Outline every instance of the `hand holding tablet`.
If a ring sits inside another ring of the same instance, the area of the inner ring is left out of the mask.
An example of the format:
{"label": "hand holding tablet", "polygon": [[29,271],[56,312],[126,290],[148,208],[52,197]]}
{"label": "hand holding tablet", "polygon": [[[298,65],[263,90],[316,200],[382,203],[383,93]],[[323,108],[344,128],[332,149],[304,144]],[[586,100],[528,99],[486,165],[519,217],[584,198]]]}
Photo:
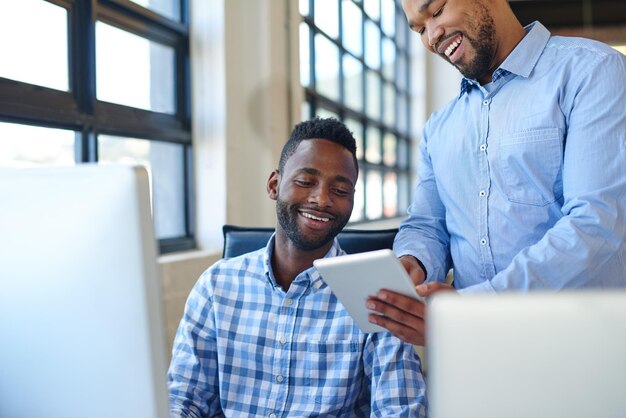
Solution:
{"label": "hand holding tablet", "polygon": [[365,306],[368,297],[374,295],[381,289],[385,289],[411,297],[424,303],[424,299],[416,292],[414,285],[403,266],[391,250],[380,250],[315,260],[313,264],[319,271],[324,281],[330,286],[332,290],[362,331],[366,333],[386,331],[383,327],[370,323],[367,316],[374,312],[369,310]]}

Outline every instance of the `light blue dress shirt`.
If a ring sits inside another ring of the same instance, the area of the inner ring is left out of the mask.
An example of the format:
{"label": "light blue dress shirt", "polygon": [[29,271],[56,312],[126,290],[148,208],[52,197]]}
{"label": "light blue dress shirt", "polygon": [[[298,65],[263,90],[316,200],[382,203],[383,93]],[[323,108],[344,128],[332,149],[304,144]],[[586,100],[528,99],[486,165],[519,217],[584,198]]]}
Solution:
{"label": "light blue dress shirt", "polygon": [[[421,363],[412,346],[401,341],[387,332],[363,334],[313,266],[296,277],[286,292],[276,283],[270,263],[274,240],[273,236],[266,248],[214,264],[201,277],[191,292],[176,336],[168,375],[170,397],[171,417],[298,417],[330,417],[345,418],[368,417],[427,417],[427,404],[425,382],[421,372]],[[336,240],[326,257],[344,254]]]}
{"label": "light blue dress shirt", "polygon": [[418,162],[418,182],[407,218],[402,224],[394,245],[397,256],[412,254],[425,265],[429,281],[443,281],[449,269],[454,268],[454,287],[468,291],[489,291],[626,286],[626,57],[606,45],[588,39],[552,36],[544,26],[536,22],[526,28],[527,34],[492,76],[493,80],[487,88],[472,80],[462,79],[461,94],[446,107],[432,115],[424,127]]}

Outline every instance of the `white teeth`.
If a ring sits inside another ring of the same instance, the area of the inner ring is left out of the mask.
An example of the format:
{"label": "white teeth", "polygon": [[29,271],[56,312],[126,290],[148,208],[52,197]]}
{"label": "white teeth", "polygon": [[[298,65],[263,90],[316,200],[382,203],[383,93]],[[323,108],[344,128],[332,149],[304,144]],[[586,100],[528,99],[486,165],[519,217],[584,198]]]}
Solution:
{"label": "white teeth", "polygon": [[323,218],[317,217],[308,213],[303,212],[302,214],[306,217],[314,220],[319,221],[327,222],[331,219],[329,218]]}
{"label": "white teeth", "polygon": [[456,48],[457,48],[460,43],[460,40],[456,40],[450,45],[448,47],[444,52],[444,53],[448,58],[452,53]]}

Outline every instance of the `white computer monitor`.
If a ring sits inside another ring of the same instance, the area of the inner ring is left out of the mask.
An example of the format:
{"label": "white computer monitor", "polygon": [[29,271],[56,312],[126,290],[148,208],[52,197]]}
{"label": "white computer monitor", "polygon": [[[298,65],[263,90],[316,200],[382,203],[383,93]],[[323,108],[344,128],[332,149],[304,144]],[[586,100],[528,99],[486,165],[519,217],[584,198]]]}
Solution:
{"label": "white computer monitor", "polygon": [[544,293],[485,295],[444,295],[434,298],[428,310],[428,384],[431,418],[529,418],[585,418],[594,417],[611,418],[624,417],[626,413],[626,290],[607,291],[573,291],[557,293]]}
{"label": "white computer monitor", "polygon": [[166,353],[159,274],[157,274],[155,242],[150,207],[147,172],[142,167],[82,165],[66,168],[0,169],[0,417],[93,418],[162,418],[167,416]]}

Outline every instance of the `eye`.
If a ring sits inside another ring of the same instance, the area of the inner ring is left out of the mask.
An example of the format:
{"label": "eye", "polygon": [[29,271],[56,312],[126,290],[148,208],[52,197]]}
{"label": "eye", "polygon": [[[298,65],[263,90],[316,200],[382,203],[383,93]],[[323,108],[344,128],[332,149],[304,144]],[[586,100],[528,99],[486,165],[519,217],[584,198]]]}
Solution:
{"label": "eye", "polygon": [[349,192],[346,190],[338,188],[334,188],[332,192],[341,197],[344,197],[349,195]]}
{"label": "eye", "polygon": [[434,18],[438,17],[442,14],[444,7],[442,7],[436,11],[433,15]]}
{"label": "eye", "polygon": [[423,27],[419,28],[418,27],[418,30],[415,31],[420,35],[423,35],[425,31],[425,28]]}
{"label": "eye", "polygon": [[313,184],[313,182],[308,180],[302,179],[295,179],[294,182],[297,186],[304,187],[311,187]]}

